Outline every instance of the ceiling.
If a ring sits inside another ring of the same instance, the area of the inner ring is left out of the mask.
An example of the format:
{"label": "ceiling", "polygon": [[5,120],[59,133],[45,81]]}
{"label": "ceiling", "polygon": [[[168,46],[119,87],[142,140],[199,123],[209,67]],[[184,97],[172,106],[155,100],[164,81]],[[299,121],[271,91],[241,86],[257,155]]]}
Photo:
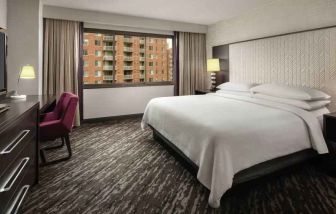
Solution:
{"label": "ceiling", "polygon": [[44,4],[48,5],[87,10],[107,12],[126,15],[167,20],[200,24],[209,25],[222,20],[226,20],[262,6],[273,1],[274,0],[93,0],[43,0]]}

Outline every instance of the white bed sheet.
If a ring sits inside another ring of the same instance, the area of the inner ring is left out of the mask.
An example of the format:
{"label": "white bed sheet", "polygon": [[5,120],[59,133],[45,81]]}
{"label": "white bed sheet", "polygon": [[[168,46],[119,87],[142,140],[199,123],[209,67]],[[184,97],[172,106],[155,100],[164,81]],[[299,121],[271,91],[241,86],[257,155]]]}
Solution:
{"label": "white bed sheet", "polygon": [[142,128],[149,124],[175,145],[199,167],[197,177],[200,182],[210,190],[209,205],[215,208],[219,207],[221,197],[232,185],[233,178],[235,173],[262,162],[286,155],[309,148],[313,148],[320,153],[327,153],[328,150],[323,137],[321,127],[317,118],[310,112],[291,106],[248,97],[214,93],[205,95],[156,98],[151,100],[146,107],[142,122]]}
{"label": "white bed sheet", "polygon": [[322,129],[323,126],[323,115],[326,114],[327,114],[331,112],[327,109],[329,108],[323,107],[322,108],[310,111],[309,112],[313,114],[319,121]]}

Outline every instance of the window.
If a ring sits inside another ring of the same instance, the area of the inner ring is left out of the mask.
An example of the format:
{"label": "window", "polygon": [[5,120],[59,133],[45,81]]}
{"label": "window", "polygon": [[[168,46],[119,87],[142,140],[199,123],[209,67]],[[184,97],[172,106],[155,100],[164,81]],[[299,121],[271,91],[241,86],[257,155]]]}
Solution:
{"label": "window", "polygon": [[95,51],[95,56],[96,56],[100,57],[102,54],[102,52],[98,50]]}
{"label": "window", "polygon": [[[90,32],[88,28],[84,34],[84,40],[88,40],[87,46],[83,47],[83,55],[86,56],[89,52],[95,54],[84,58],[83,57],[85,69],[83,82],[90,85],[99,84],[113,85],[124,84],[143,84],[147,82],[163,82],[172,83],[173,73],[173,65],[172,36],[155,37],[147,36],[147,34],[142,34],[132,33],[132,35],[127,35],[117,34],[112,31],[98,31]],[[91,75],[88,79],[86,75],[91,74]],[[157,49],[161,50],[158,55]]]}
{"label": "window", "polygon": [[100,71],[95,71],[95,77],[101,77],[102,76],[102,72]]}
{"label": "window", "polygon": [[85,46],[89,45],[89,40],[88,39],[84,39],[84,44]]}
{"label": "window", "polygon": [[95,65],[96,67],[100,67],[102,62],[98,60],[95,60]]}
{"label": "window", "polygon": [[84,77],[88,77],[89,76],[87,71],[84,71],[83,75]]}

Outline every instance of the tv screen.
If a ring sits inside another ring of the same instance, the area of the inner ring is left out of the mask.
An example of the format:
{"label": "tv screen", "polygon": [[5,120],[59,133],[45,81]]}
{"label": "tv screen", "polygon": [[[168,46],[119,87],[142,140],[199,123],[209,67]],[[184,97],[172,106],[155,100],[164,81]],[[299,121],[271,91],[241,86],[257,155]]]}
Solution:
{"label": "tv screen", "polygon": [[0,33],[0,94],[2,94],[2,92],[6,91],[6,81],[7,83],[6,76],[6,37],[4,33]]}

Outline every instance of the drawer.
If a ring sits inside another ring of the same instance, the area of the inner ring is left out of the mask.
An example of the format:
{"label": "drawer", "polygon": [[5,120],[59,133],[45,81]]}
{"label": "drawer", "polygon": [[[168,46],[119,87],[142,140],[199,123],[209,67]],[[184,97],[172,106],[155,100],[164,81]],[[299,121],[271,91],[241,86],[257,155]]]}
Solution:
{"label": "drawer", "polygon": [[24,150],[16,160],[9,166],[7,171],[0,179],[0,213],[5,213],[5,210],[10,209],[11,206],[16,204],[16,197],[19,201],[20,192],[21,190],[25,192],[27,190],[21,188],[26,185],[32,186],[36,180],[36,154],[35,156],[36,150],[32,145],[35,145],[31,142]]}
{"label": "drawer", "polygon": [[0,177],[6,171],[8,166],[10,165],[12,161],[16,159],[24,148],[26,147],[28,142],[33,138],[35,139],[34,145],[36,145],[36,138],[37,138],[36,134],[37,130],[36,123],[36,114],[28,114],[19,120],[15,122],[12,126],[8,128],[0,134]]}
{"label": "drawer", "polygon": [[28,131],[28,134],[31,134],[36,135],[37,122],[36,120],[37,116],[37,112],[35,111],[29,111],[24,114],[10,125],[0,132],[0,153],[6,153],[5,148],[10,149],[15,146],[15,142],[13,145],[9,145],[25,131]]}

